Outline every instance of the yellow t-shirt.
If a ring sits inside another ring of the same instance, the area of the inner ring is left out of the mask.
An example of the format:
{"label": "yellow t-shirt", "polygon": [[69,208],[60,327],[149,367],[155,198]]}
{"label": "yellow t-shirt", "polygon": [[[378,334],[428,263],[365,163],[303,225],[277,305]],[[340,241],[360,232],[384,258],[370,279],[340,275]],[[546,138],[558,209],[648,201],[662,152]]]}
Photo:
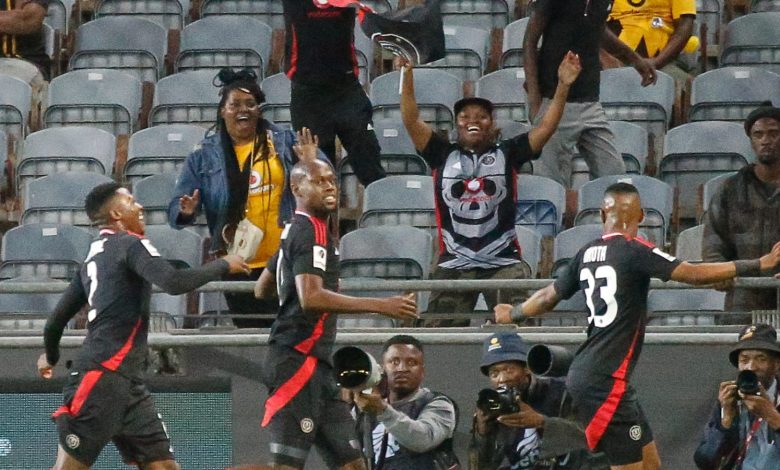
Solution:
{"label": "yellow t-shirt", "polygon": [[672,33],[661,28],[652,28],[651,24],[653,17],[659,17],[663,19],[664,24],[673,30],[675,21],[683,15],[696,15],[696,9],[695,0],[614,0],[609,20],[619,20],[622,29],[618,38],[634,50],[638,48],[640,42],[644,37],[649,57],[655,57],[659,51],[665,47]]}
{"label": "yellow t-shirt", "polygon": [[[255,256],[248,264],[252,269],[265,267],[267,262],[280,246],[280,239],[283,228],[278,226],[279,209],[285,182],[283,166],[270,138],[268,140],[269,150],[267,163],[257,155],[251,169],[246,217],[265,233]],[[234,147],[239,165],[242,169],[253,148],[253,143]]]}

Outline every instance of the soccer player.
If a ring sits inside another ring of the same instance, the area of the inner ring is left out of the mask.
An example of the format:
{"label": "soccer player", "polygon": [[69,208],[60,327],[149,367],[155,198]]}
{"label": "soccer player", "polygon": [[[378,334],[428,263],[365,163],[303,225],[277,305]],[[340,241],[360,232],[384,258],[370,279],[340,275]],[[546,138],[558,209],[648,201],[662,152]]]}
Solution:
{"label": "soccer player", "polygon": [[604,235],[584,246],[570,262],[567,270],[553,283],[535,293],[521,305],[499,304],[495,309],[496,322],[507,323],[551,311],[561,299],[567,299],[580,289],[584,290],[589,313],[588,337],[578,350],[567,377],[567,388],[572,396],[578,420],[584,426],[589,447],[603,452],[608,456],[612,469],[660,469],[660,461],[650,428],[629,382],[642,348],[646,323],[646,305],[650,278],[670,279],[693,284],[707,284],[731,279],[737,276],[756,276],[775,267],[780,260],[780,243],[775,244],[771,252],[760,259],[718,263],[692,264],[680,261],[637,237],[638,227],[643,218],[640,197],[635,187],[626,183],[617,183],[607,188],[601,207]]}
{"label": "soccer player", "polygon": [[[337,243],[328,235],[326,218],[337,209],[336,177],[330,165],[321,161],[297,163],[291,174],[291,184],[298,208],[291,224],[283,232],[280,250],[276,255],[275,276],[281,306],[270,335],[270,348],[264,366],[269,393],[261,426],[270,428],[271,437],[270,449],[275,469],[302,469],[313,444],[330,468],[353,469],[357,470],[365,468],[355,431],[355,424],[350,412],[350,405],[339,399],[340,391],[333,378],[331,354],[336,332],[336,313],[374,312],[398,319],[417,318],[416,302],[413,294],[383,298],[358,298],[338,294],[338,258]],[[267,269],[258,280],[255,288],[256,296],[265,296],[274,290],[273,274]]]}
{"label": "soccer player", "polygon": [[136,465],[143,470],[178,470],[164,425],[142,380],[146,360],[151,284],[155,284],[171,295],[182,294],[226,274],[248,271],[246,264],[238,256],[228,256],[197,268],[177,270],[160,255],[144,234],[143,208],[128,191],[114,182],[95,187],[86,198],[86,211],[91,220],[100,225],[100,236],[92,245],[78,275],[74,277],[44,328],[45,351],[37,361],[40,376],[49,379],[60,358],[59,343],[66,323],[87,304],[87,334],[64,388],[64,405],[53,414],[59,432],[59,446],[55,470],[89,470],[106,443],[113,441],[125,461]]}

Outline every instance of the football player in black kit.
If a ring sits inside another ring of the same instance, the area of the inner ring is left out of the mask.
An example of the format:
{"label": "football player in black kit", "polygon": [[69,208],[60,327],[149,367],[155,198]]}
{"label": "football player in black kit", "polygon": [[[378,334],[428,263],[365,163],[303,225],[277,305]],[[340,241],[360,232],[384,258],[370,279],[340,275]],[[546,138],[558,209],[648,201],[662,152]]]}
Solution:
{"label": "football player in black kit", "polygon": [[604,452],[608,457],[612,469],[660,469],[660,461],[650,428],[639,404],[630,380],[641,351],[647,319],[646,310],[650,277],[693,284],[707,284],[731,279],[737,276],[756,276],[775,267],[780,260],[780,243],[776,244],[770,253],[758,259],[732,262],[692,264],[680,261],[637,237],[638,227],[644,216],[639,195],[635,187],[627,183],[617,183],[607,188],[601,207],[604,235],[584,246],[570,262],[567,270],[553,283],[535,293],[521,305],[499,304],[495,309],[497,323],[508,323],[551,311],[561,299],[567,299],[580,289],[584,290],[589,313],[587,339],[578,350],[567,377],[567,388],[572,396],[578,421],[584,426],[589,448]]}
{"label": "football player in black kit", "polygon": [[321,161],[297,163],[291,174],[291,186],[298,207],[293,220],[283,233],[280,250],[275,257],[275,266],[271,263],[258,280],[255,289],[256,296],[265,297],[277,289],[281,306],[270,334],[270,347],[264,366],[269,393],[261,426],[270,428],[271,440],[270,449],[275,469],[302,469],[312,445],[316,445],[320,454],[330,468],[357,470],[365,468],[349,404],[339,399],[340,391],[333,378],[331,356],[336,330],[336,314],[374,312],[396,319],[417,318],[416,302],[413,294],[383,298],[358,298],[338,294],[338,258],[337,243],[327,232],[327,218],[337,207],[336,177],[330,165]]}
{"label": "football player in black kit", "polygon": [[125,461],[144,470],[178,470],[164,425],[142,380],[146,360],[151,285],[155,284],[171,295],[182,294],[227,274],[248,271],[246,264],[238,256],[228,256],[197,268],[176,270],[144,236],[143,208],[128,191],[115,183],[106,183],[95,188],[87,196],[85,206],[91,220],[100,225],[100,236],[92,244],[78,275],[74,277],[44,328],[45,351],[37,361],[39,375],[47,379],[52,377],[54,367],[60,359],[59,344],[65,325],[87,304],[87,334],[64,388],[64,404],[52,415],[58,427],[59,444],[55,470],[89,470],[106,443],[113,441]]}

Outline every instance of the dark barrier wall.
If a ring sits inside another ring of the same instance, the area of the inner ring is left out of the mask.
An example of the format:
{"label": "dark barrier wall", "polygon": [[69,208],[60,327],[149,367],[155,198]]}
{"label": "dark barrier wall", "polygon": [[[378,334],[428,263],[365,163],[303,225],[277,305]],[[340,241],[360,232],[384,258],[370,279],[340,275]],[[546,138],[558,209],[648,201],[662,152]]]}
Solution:
{"label": "dark barrier wall", "polygon": [[[232,463],[262,463],[267,459],[267,434],[259,426],[266,391],[261,380],[262,364],[266,345],[240,347],[181,347],[186,376],[154,380],[154,389],[167,391],[156,399],[167,422],[184,469],[207,470],[221,467],[225,455],[230,455],[230,436],[225,433],[226,422],[232,426]],[[718,384],[723,380],[735,378],[737,372],[727,361],[728,345],[737,335],[713,335],[712,344],[681,344],[686,338],[680,334],[679,340],[649,337],[633,380],[654,432],[665,469],[693,469],[692,456],[716,396]],[[20,385],[29,391],[37,391],[31,385],[44,381],[35,381],[35,362],[41,350],[29,349],[0,349],[0,411],[0,469],[46,469],[54,460],[54,426],[47,417],[59,403],[58,395],[12,394]],[[476,392],[489,384],[478,370],[481,348],[478,335],[465,335],[463,340],[440,345],[430,338],[426,347],[426,386],[446,393],[458,402],[461,412],[456,445],[464,463]],[[21,428],[27,431],[30,440],[22,446],[29,455],[29,466],[2,460],[5,435]],[[340,335],[340,341],[360,346],[379,357],[381,341],[389,334]],[[316,469],[326,468],[314,457],[307,468]],[[224,393],[218,388],[229,378],[231,394]],[[63,362],[74,355],[75,349],[66,349]],[[573,349],[582,336],[563,345]],[[218,384],[208,390],[203,388],[204,383]],[[532,336],[539,342],[544,335],[537,334]],[[65,375],[64,369],[58,369],[61,378]],[[101,468],[125,468],[108,465]]]}

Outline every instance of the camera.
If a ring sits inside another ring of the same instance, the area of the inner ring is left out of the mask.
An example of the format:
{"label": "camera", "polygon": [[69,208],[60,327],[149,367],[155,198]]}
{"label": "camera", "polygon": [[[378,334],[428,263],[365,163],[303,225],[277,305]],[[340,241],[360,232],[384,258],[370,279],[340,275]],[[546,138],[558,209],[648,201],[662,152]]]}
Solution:
{"label": "camera", "polygon": [[755,372],[748,370],[744,370],[739,372],[736,380],[737,390],[744,395],[758,395],[760,391],[760,385],[758,377]]}
{"label": "camera", "polygon": [[529,369],[534,375],[542,377],[561,377],[566,376],[574,357],[573,353],[561,346],[554,346],[541,344],[537,344],[530,348],[527,357],[527,365]]}
{"label": "camera", "polygon": [[496,389],[484,389],[479,392],[476,406],[486,415],[493,419],[499,416],[518,412],[520,411],[519,400],[519,395],[515,389],[510,387],[500,387]]}
{"label": "camera", "polygon": [[355,391],[369,390],[380,383],[382,379],[382,369],[372,355],[359,348],[352,346],[348,346],[340,349],[333,354],[333,368],[334,378],[338,386]]}

